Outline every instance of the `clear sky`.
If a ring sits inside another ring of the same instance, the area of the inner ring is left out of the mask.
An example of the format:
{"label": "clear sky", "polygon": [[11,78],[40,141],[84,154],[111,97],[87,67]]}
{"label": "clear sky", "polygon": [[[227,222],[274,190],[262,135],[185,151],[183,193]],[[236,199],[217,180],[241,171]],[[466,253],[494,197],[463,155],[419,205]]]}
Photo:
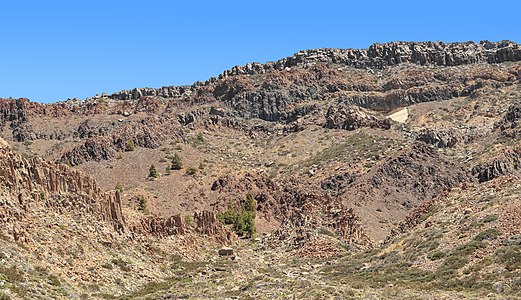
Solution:
{"label": "clear sky", "polygon": [[280,59],[303,49],[327,47],[350,48],[366,48],[374,42],[439,40],[446,41],[512,40],[521,43],[521,1],[362,1],[268,1],[169,1],[149,0],[145,1],[93,0],[42,1],[2,0],[0,4],[0,39],[0,97],[26,97],[34,101],[51,102],[75,97],[81,99],[103,92],[110,93],[135,87],[158,87],[166,85],[190,84],[198,80],[203,81],[233,66],[255,61],[262,62]]}

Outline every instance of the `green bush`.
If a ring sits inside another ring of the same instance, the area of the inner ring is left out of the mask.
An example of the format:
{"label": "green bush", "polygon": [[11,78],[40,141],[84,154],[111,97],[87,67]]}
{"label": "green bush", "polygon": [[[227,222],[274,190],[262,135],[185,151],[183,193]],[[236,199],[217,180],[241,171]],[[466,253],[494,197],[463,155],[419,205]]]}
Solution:
{"label": "green bush", "polygon": [[182,160],[178,154],[177,153],[172,157],[171,162],[171,169],[174,170],[181,170],[183,166]]}
{"label": "green bush", "polygon": [[496,215],[489,215],[485,216],[482,220],[482,222],[486,223],[493,222],[497,220],[498,220],[498,216]]}
{"label": "green bush", "polygon": [[204,142],[204,138],[202,133],[198,133],[197,138],[198,141],[200,142]]}
{"label": "green bush", "polygon": [[142,194],[139,198],[139,205],[138,210],[142,211],[144,214],[148,214],[147,200],[146,199]]}
{"label": "green bush", "polygon": [[248,211],[243,210],[237,214],[235,223],[233,224],[233,228],[237,235],[242,236],[246,236],[250,238],[254,235],[256,231],[255,224],[255,213]]}
{"label": "green bush", "polygon": [[256,230],[255,220],[256,214],[256,202],[252,194],[248,193],[244,202],[239,205],[239,209],[235,209],[230,203],[226,211],[218,215],[219,220],[226,225],[233,224],[232,228],[238,236],[245,236],[251,238],[255,234]]}
{"label": "green bush", "polygon": [[492,240],[497,238],[501,233],[498,229],[494,228],[490,228],[478,234],[474,239],[475,241]]}
{"label": "green bush", "polygon": [[218,214],[218,218],[223,224],[228,225],[232,224],[235,222],[236,216],[236,212],[234,208],[229,204],[227,209],[225,212]]}
{"label": "green bush", "polygon": [[122,183],[117,183],[115,189],[116,190],[120,192],[121,193],[123,192],[124,188],[124,187]]}
{"label": "green bush", "polygon": [[134,151],[136,146],[135,145],[135,144],[133,140],[129,140],[126,145],[125,147],[125,151]]}
{"label": "green bush", "polygon": [[149,169],[149,178],[158,178],[159,175],[155,166],[156,165],[151,165]]}
{"label": "green bush", "polygon": [[508,271],[513,271],[521,269],[521,246],[510,246],[506,247],[503,247],[497,250],[496,254],[498,262],[502,263]]}
{"label": "green bush", "polygon": [[483,248],[486,246],[484,242],[474,240],[467,243],[456,248],[456,250],[451,254],[456,255],[467,256],[473,253],[478,249]]}
{"label": "green bush", "polygon": [[199,169],[197,167],[193,166],[189,167],[186,171],[186,174],[191,175],[195,175]]}
{"label": "green bush", "polygon": [[437,251],[430,253],[426,256],[431,260],[438,260],[443,258],[447,256],[447,254],[445,252],[441,251]]}
{"label": "green bush", "polygon": [[189,215],[186,215],[184,219],[185,219],[185,222],[189,225],[195,224],[194,223],[194,221],[193,216]]}

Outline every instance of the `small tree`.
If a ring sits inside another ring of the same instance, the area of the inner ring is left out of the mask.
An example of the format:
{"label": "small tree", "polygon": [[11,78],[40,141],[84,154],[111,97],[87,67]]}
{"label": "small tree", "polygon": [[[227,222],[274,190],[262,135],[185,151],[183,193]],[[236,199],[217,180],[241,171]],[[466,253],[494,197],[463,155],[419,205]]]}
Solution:
{"label": "small tree", "polygon": [[172,170],[178,170],[182,169],[183,166],[182,161],[180,157],[176,152],[172,158],[171,163],[172,164],[171,167]]}
{"label": "small tree", "polygon": [[146,199],[142,194],[139,198],[139,206],[138,210],[142,211],[144,214],[148,214],[147,200]]}
{"label": "small tree", "polygon": [[149,177],[152,178],[156,178],[158,177],[158,173],[156,169],[155,165],[151,165],[149,169]]}
{"label": "small tree", "polygon": [[126,145],[125,147],[125,151],[134,151],[135,147],[136,147],[134,142],[133,140],[129,140]]}
{"label": "small tree", "polygon": [[256,226],[255,222],[256,214],[256,206],[257,204],[252,194],[248,193],[245,199],[240,206],[239,210],[235,209],[230,203],[226,211],[218,215],[218,217],[222,223],[227,224],[233,224],[232,228],[238,236],[245,236],[249,238],[253,237],[256,231]]}
{"label": "small tree", "polygon": [[256,210],[256,201],[253,196],[252,193],[248,193],[246,196],[246,201],[244,207],[245,210],[251,212],[255,214]]}

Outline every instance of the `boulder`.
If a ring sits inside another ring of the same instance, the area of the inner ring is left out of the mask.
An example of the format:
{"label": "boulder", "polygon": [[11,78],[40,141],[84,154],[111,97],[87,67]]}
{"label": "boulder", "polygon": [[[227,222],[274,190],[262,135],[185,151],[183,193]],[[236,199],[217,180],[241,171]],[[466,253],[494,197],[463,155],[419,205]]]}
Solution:
{"label": "boulder", "polygon": [[221,256],[231,256],[235,253],[233,253],[233,249],[229,247],[222,247],[222,248],[218,250],[218,254]]}

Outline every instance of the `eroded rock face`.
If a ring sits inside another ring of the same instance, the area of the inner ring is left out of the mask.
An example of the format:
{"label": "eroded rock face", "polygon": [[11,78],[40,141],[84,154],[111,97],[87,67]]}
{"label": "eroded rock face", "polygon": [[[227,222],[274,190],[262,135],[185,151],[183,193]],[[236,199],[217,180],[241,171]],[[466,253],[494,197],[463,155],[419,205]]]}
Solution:
{"label": "eroded rock face", "polygon": [[286,189],[286,198],[289,203],[288,209],[285,212],[284,218],[280,226],[269,241],[273,248],[284,246],[294,249],[306,248],[308,244],[312,245],[314,242],[323,238],[321,235],[326,234],[337,237],[344,245],[355,248],[364,248],[373,244],[366,235],[358,217],[351,208],[347,208],[340,202],[326,195],[312,192],[304,192],[292,189]]}
{"label": "eroded rock face", "polygon": [[367,49],[317,49],[301,51],[290,57],[275,62],[264,64],[253,63],[242,66],[237,66],[223,73],[221,77],[245,74],[262,74],[272,69],[279,69],[289,68],[300,64],[327,63],[345,64],[357,68],[380,68],[405,63],[412,63],[422,65],[430,64],[441,66],[454,66],[466,64],[485,63],[499,63],[509,61],[521,61],[521,47],[516,43],[509,41],[495,42],[483,41],[478,44],[473,42],[459,43],[427,42],[396,42],[381,44],[375,43]]}
{"label": "eroded rock face", "polygon": [[521,119],[521,103],[515,103],[510,105],[507,111],[503,117],[494,125],[495,128],[500,130],[502,135],[508,138],[515,138],[521,135],[520,121]]}
{"label": "eroded rock face", "polygon": [[364,127],[387,129],[391,129],[391,121],[386,118],[373,116],[368,114],[358,107],[353,105],[340,104],[336,106],[330,106],[325,116],[326,122],[323,127],[333,129],[340,129],[353,130]]}
{"label": "eroded rock face", "polygon": [[345,206],[340,202],[326,193],[307,188],[295,181],[289,181],[278,184],[266,177],[261,173],[249,173],[240,178],[227,175],[216,180],[212,186],[212,190],[223,196],[219,203],[225,205],[234,193],[239,193],[240,200],[246,193],[251,192],[257,203],[257,219],[263,219],[272,224],[279,224],[274,230],[272,237],[268,239],[268,243],[275,248],[299,249],[305,246],[313,248],[312,245],[323,238],[321,230],[326,231],[346,245],[354,247],[366,247],[371,244],[359,222],[358,218],[351,209]]}
{"label": "eroded rock face", "polygon": [[478,164],[472,168],[472,173],[478,178],[479,182],[483,182],[488,181],[499,176],[510,174],[515,175],[521,175],[521,146],[517,146],[512,148],[504,150],[498,155],[487,161]]}
{"label": "eroded rock face", "polygon": [[45,209],[51,212],[85,216],[86,215],[112,225],[116,232],[130,232],[161,237],[176,235],[184,235],[189,233],[202,234],[213,240],[222,244],[231,244],[236,240],[236,236],[229,230],[222,225],[213,212],[205,211],[195,213],[193,217],[194,225],[188,224],[183,216],[179,215],[167,217],[141,216],[129,223],[122,210],[121,201],[121,195],[119,191],[102,192],[98,187],[94,179],[80,172],[65,165],[50,163],[38,158],[26,159],[4,147],[0,147],[0,224],[17,240],[23,241],[25,228],[16,224],[25,224],[32,209]]}
{"label": "eroded rock face", "polygon": [[452,130],[442,130],[424,129],[417,134],[416,139],[425,143],[433,145],[439,148],[449,148],[453,147],[458,143],[459,139],[457,133]]}
{"label": "eroded rock face", "polygon": [[[112,130],[110,134],[102,132],[104,135],[87,138],[85,142],[63,153],[57,161],[59,163],[65,163],[74,166],[90,161],[98,161],[110,159],[115,157],[118,151],[125,151],[127,143],[131,140],[135,146],[146,148],[158,148],[167,137],[176,137],[182,140],[184,133],[176,123],[172,123],[172,120],[167,118],[161,119],[148,118],[139,122],[135,122],[124,124]],[[88,136],[91,135],[87,129],[81,131]]]}
{"label": "eroded rock face", "polygon": [[236,241],[237,236],[224,226],[216,217],[214,212],[206,211],[195,212],[193,216],[193,224],[188,224],[184,216],[179,214],[169,217],[146,216],[141,218],[138,224],[132,225],[131,229],[135,232],[154,235],[160,237],[165,237],[173,235],[185,235],[193,232],[205,235],[206,237],[224,245],[229,245]]}
{"label": "eroded rock face", "polygon": [[337,195],[345,190],[347,186],[355,181],[360,175],[355,173],[347,172],[331,176],[322,181],[320,186],[324,190],[333,195]]}
{"label": "eroded rock face", "polygon": [[353,207],[358,215],[366,214],[360,220],[364,226],[366,234],[374,241],[382,240],[386,237],[385,228],[391,230],[393,226],[380,223],[376,220],[383,218],[391,222],[404,220],[407,215],[424,202],[432,199],[440,193],[451,188],[473,181],[472,175],[463,166],[440,155],[435,149],[421,142],[417,142],[403,150],[395,156],[384,161],[356,179],[353,183],[346,187],[339,196],[347,207]]}
{"label": "eroded rock face", "polygon": [[125,228],[125,221],[121,209],[121,198],[119,192],[105,193],[100,190],[93,179],[76,170],[70,168],[64,165],[56,165],[37,158],[25,159],[5,148],[0,148],[0,184],[9,191],[12,197],[2,197],[5,202],[1,207],[0,220],[4,224],[10,224],[22,221],[29,210],[36,206],[41,206],[59,212],[66,211],[73,214],[89,214],[98,219],[112,224],[115,230],[122,232]]}

